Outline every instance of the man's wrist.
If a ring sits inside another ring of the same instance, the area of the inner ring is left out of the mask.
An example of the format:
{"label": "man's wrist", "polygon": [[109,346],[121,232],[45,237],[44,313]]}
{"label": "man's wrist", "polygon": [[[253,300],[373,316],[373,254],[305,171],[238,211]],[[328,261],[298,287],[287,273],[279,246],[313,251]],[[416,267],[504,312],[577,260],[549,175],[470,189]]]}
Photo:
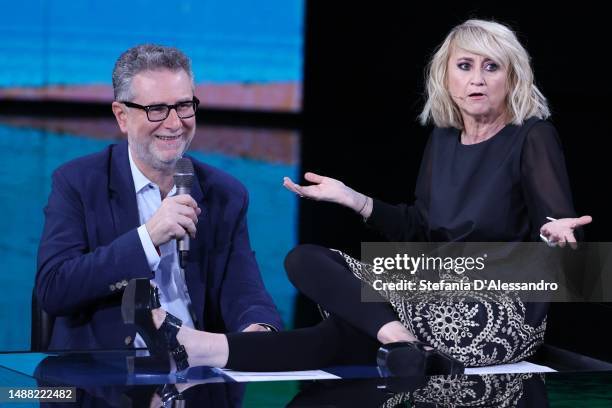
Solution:
{"label": "man's wrist", "polygon": [[[279,330],[275,327],[269,324],[265,323],[252,323],[243,329],[243,331],[277,331]],[[257,326],[261,328],[257,330]],[[263,329],[265,330],[260,330]]]}
{"label": "man's wrist", "polygon": [[145,253],[149,267],[152,271],[156,270],[159,264],[160,260],[160,254],[154,244],[146,228],[145,224],[142,224],[137,230],[141,244]]}
{"label": "man's wrist", "polygon": [[274,326],[264,323],[257,323],[258,325],[263,327],[269,331],[278,331]]}

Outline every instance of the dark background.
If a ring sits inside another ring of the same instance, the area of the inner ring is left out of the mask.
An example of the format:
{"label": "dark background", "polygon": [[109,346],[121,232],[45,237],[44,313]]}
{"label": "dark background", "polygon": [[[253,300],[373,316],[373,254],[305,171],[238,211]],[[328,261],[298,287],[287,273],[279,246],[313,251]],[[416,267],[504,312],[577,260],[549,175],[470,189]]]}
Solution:
{"label": "dark background", "polygon": [[[512,26],[531,56],[537,85],[548,99],[552,110],[551,120],[559,132],[564,149],[577,213],[593,215],[594,222],[585,229],[587,241],[610,241],[611,217],[607,191],[610,177],[609,132],[610,86],[608,65],[610,20],[603,7],[581,2],[566,8],[558,4],[536,6],[535,2],[521,4],[514,2],[488,2],[486,6],[457,2],[453,7],[441,2],[430,2],[426,5],[404,1],[352,2],[308,1],[307,5],[305,87],[302,157],[303,169],[339,179],[357,190],[392,203],[412,200],[417,170],[428,133],[432,129],[419,126],[416,118],[423,105],[423,72],[429,57],[451,28],[469,18],[492,19]],[[600,329],[612,321],[612,306],[599,303],[552,304],[547,335],[548,343],[596,357],[612,360],[609,342]],[[300,242],[315,243],[341,249],[358,256],[360,241],[381,239],[366,231],[356,214],[333,205],[302,200],[300,210]],[[297,325],[307,325],[318,318],[308,303],[299,299]]]}

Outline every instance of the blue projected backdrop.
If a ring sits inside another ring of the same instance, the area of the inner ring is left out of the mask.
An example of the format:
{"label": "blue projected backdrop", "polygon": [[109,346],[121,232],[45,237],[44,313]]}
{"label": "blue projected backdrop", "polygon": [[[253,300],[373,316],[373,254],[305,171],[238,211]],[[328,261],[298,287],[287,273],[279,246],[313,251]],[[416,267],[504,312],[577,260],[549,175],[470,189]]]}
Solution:
{"label": "blue projected backdrop", "polygon": [[111,73],[115,59],[126,49],[139,43],[156,43],[180,47],[191,57],[197,84],[196,94],[205,106],[270,111],[300,111],[302,88],[303,0],[223,0],[131,1],[110,0],[104,1],[40,0],[2,4],[2,22],[0,26],[0,99],[38,99],[106,102],[112,100]]}

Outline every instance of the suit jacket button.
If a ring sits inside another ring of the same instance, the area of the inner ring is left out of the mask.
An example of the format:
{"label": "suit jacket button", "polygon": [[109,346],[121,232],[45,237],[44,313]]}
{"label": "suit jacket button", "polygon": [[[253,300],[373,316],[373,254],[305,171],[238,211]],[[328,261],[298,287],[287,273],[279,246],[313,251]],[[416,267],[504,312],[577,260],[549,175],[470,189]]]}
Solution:
{"label": "suit jacket button", "polygon": [[128,285],[128,281],[127,280],[123,280],[122,282],[121,280],[121,284],[124,288],[125,287]]}
{"label": "suit jacket button", "polygon": [[132,342],[132,337],[130,336],[128,336],[124,339],[125,345],[130,345]]}
{"label": "suit jacket button", "polygon": [[115,291],[116,288],[114,284],[111,284],[109,287],[111,291]]}

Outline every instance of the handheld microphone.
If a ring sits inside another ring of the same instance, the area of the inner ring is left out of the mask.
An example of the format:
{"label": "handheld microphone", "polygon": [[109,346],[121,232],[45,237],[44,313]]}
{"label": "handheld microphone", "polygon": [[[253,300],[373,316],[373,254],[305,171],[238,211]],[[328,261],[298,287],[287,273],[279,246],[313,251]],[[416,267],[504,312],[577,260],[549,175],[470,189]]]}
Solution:
{"label": "handheld microphone", "polygon": [[[192,162],[186,158],[182,158],[177,161],[175,169],[174,180],[176,188],[176,194],[188,194],[190,195],[194,177],[194,170]],[[190,238],[189,234],[185,234],[182,238],[177,239],[177,247],[179,258],[179,264],[182,269],[184,269],[186,265],[188,253],[190,248]]]}

